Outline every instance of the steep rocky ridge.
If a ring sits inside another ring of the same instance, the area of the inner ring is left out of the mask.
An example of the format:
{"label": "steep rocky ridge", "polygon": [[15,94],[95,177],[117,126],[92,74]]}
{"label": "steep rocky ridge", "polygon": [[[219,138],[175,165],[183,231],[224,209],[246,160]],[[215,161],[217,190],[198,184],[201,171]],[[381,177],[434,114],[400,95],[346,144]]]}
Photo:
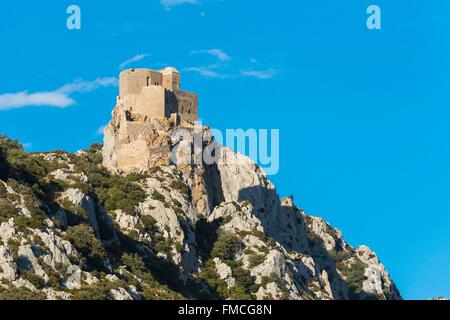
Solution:
{"label": "steep rocky ridge", "polygon": [[[180,138],[179,128],[168,120],[143,119],[118,104],[114,110],[112,122],[105,128],[105,146],[94,145],[88,150],[70,154],[63,151],[27,154],[19,144],[4,137],[0,141],[0,298],[41,299],[263,299],[401,299],[401,295],[384,267],[373,252],[365,246],[354,248],[344,241],[342,233],[320,218],[310,216],[295,205],[292,198],[280,199],[274,186],[259,167],[249,159],[226,148],[217,146],[208,128],[201,128],[203,147],[214,146],[221,156],[216,164],[189,164],[197,153],[190,140]],[[184,128],[193,135],[192,128]]]}

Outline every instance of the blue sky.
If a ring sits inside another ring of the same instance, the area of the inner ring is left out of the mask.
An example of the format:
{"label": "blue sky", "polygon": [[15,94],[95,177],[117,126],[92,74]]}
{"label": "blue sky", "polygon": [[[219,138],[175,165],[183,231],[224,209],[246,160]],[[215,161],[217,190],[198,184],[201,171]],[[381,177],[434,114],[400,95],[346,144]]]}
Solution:
{"label": "blue sky", "polygon": [[[182,86],[200,95],[200,114],[206,124],[219,128],[279,128],[281,137],[280,173],[272,177],[281,195],[295,194],[297,204],[312,214],[322,216],[343,231],[345,237],[352,245],[367,244],[377,253],[395,280],[405,298],[412,299],[450,295],[450,144],[449,140],[450,98],[450,3],[446,0],[426,0],[278,1],[197,0],[131,1],[126,5],[121,1],[74,1],[8,1],[0,5],[0,35],[2,42],[0,53],[0,131],[24,143],[30,151],[61,149],[76,151],[102,139],[97,130],[109,121],[117,92],[115,81],[121,66],[159,68],[172,65],[183,71]],[[380,5],[382,12],[382,30],[371,31],[366,28],[366,9],[371,4]],[[82,30],[66,29],[66,7],[71,4],[80,5],[82,12]],[[45,105],[25,107],[40,102]]]}

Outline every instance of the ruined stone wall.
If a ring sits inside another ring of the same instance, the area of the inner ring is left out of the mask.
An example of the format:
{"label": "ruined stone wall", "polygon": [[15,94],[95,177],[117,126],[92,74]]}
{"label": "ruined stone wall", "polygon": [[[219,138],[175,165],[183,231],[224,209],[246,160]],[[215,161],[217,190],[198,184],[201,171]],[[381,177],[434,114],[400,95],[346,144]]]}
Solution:
{"label": "ruined stone wall", "polygon": [[180,74],[175,68],[167,67],[160,72],[147,69],[132,69],[124,71],[120,74],[120,95],[118,98],[118,102],[122,103],[127,110],[136,115],[153,118],[170,118],[172,114],[177,114],[180,119],[192,124],[198,119],[198,98],[196,94],[180,90]]}
{"label": "ruined stone wall", "polygon": [[178,113],[181,118],[192,124],[198,120],[198,97],[196,94],[184,91],[178,90],[173,92],[174,93],[178,102]]}
{"label": "ruined stone wall", "polygon": [[131,69],[121,72],[119,77],[120,87],[120,96],[124,96],[132,94],[140,94],[143,88],[152,85],[157,85],[162,86],[162,80],[163,82],[162,73],[148,69]]}

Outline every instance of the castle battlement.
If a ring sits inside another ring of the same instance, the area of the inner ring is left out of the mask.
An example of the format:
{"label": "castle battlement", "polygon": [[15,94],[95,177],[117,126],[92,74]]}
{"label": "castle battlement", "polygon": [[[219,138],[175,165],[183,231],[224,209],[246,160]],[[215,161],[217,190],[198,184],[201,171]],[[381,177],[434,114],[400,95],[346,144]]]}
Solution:
{"label": "castle battlement", "polygon": [[121,72],[119,82],[119,94],[118,101],[133,113],[136,114],[153,118],[169,118],[175,115],[186,122],[192,124],[198,120],[198,96],[194,93],[187,92],[180,89],[180,72],[176,69],[172,67],[168,67],[159,71],[148,69],[129,69]]}

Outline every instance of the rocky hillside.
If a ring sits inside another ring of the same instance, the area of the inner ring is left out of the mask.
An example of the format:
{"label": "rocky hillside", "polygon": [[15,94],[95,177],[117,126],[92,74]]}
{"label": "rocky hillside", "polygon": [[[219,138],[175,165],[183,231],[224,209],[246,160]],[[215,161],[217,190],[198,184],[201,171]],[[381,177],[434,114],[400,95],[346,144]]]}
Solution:
{"label": "rocky hillside", "polygon": [[[225,148],[219,148],[223,158],[218,164],[208,165],[173,164],[167,152],[178,146],[177,156],[185,157],[189,142],[178,140],[173,125],[142,119],[132,119],[117,106],[113,114],[113,119],[105,131],[105,147],[94,145],[88,150],[72,154],[61,151],[27,154],[21,145],[3,136],[0,141],[0,299],[297,299],[402,299],[386,270],[372,250],[364,246],[353,248],[343,238],[341,233],[321,218],[309,216],[295,205],[291,198],[279,199],[275,188],[260,168],[248,159]],[[122,132],[125,120],[137,126],[152,128],[144,138],[147,144],[159,148],[160,155],[140,156],[138,162],[127,161],[127,170],[117,170],[118,150],[130,150],[144,137],[140,131]],[[214,144],[212,136],[205,144]],[[206,128],[202,134],[210,134]]]}

